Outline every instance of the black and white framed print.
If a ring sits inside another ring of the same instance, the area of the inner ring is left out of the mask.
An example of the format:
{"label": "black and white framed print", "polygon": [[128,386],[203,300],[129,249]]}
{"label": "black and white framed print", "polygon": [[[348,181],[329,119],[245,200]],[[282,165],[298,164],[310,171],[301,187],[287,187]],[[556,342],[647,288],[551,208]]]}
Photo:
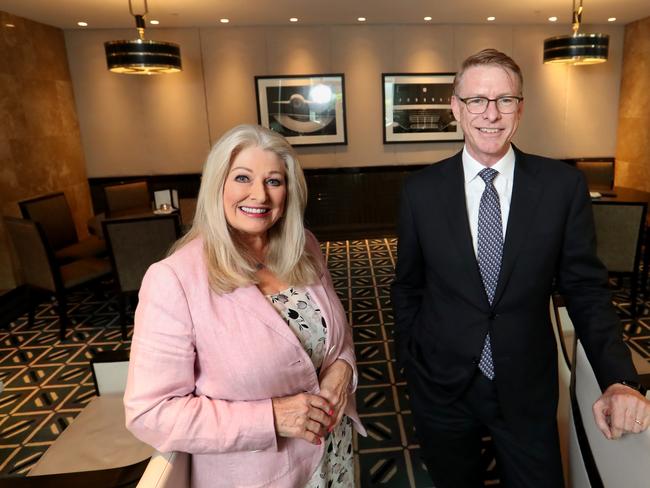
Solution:
{"label": "black and white framed print", "polygon": [[462,141],[463,137],[462,129],[455,119],[451,109],[451,97],[453,93],[453,87],[454,73],[426,73],[418,74],[396,73],[383,73],[382,77],[383,109],[383,143],[437,142]]}
{"label": "black and white framed print", "polygon": [[293,146],[308,145],[347,144],[344,91],[344,74],[326,74],[322,75],[260,76],[255,77],[258,115],[259,124],[283,135]]}

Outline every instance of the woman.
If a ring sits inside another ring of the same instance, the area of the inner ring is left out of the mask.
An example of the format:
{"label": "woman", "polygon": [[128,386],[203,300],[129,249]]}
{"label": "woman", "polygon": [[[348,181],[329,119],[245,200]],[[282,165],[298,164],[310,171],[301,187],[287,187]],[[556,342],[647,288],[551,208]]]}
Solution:
{"label": "woman", "polygon": [[137,437],[161,451],[177,450],[192,453],[192,487],[348,487],[354,484],[351,438],[352,421],[363,435],[352,394],[357,382],[351,333],[314,235],[305,231],[302,220],[307,194],[304,177],[292,148],[281,136],[259,126],[241,125],[228,132],[216,143],[206,161],[192,229],[174,247],[171,256],[149,268],[140,291],[125,400],[127,426]]}

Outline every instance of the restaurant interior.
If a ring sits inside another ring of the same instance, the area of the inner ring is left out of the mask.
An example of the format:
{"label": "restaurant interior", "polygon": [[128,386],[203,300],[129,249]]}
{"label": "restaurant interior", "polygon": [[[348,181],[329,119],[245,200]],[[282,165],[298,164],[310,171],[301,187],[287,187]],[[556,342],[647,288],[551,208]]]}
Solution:
{"label": "restaurant interior", "polygon": [[[559,159],[584,171],[591,191],[600,258],[609,269],[613,303],[623,323],[623,334],[643,381],[650,383],[650,299],[647,280],[650,267],[650,111],[650,5],[645,1],[585,0],[579,31],[607,37],[607,52],[592,53],[592,63],[544,62],[546,40],[571,36],[576,7],[566,0],[535,3],[506,0],[490,3],[461,0],[444,5],[418,0],[398,5],[386,0],[351,2],[340,0],[307,5],[290,1],[126,0],[82,1],[0,0],[0,387],[0,486],[93,486],[186,487],[191,455],[156,452],[127,433],[121,404],[139,285],[148,266],[164,257],[171,244],[191,228],[203,164],[212,145],[229,129],[240,124],[263,124],[286,135],[299,156],[310,189],[304,224],[316,234],[352,329],[359,372],[357,404],[369,437],[354,437],[356,487],[432,487],[421,460],[403,372],[396,368],[390,296],[397,251],[396,224],[401,183],[408,174],[457,153],[463,146],[462,134],[451,118],[447,94],[433,108],[419,101],[399,106],[398,87],[415,90],[447,89],[465,57],[489,46],[509,54],[523,68],[525,111],[513,144],[525,151]],[[627,438],[616,446],[603,441],[587,416],[599,390],[560,296],[548,303],[558,342],[561,387],[559,417],[567,487],[649,486],[650,434]],[[297,87],[318,84],[336,93],[326,112],[309,115],[311,121],[324,117],[331,128],[303,132],[298,121],[269,114],[276,88],[295,87],[286,104],[305,105]],[[110,71],[109,41],[138,39],[159,41],[160,49],[180,49],[179,58],[162,67],[153,60],[136,76],[123,66]],[[501,486],[490,440],[484,437],[485,486]]]}

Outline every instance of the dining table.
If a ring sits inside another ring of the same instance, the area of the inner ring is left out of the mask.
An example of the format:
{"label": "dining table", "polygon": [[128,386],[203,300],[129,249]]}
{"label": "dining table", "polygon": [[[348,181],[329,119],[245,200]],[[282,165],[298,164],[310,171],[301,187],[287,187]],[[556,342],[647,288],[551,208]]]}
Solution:
{"label": "dining table", "polygon": [[612,202],[629,203],[637,203],[641,202],[650,203],[650,192],[648,192],[632,188],[617,186],[615,186],[612,190],[591,192],[592,201]]}
{"label": "dining table", "polygon": [[102,221],[109,219],[116,219],[135,218],[156,216],[165,215],[176,214],[180,215],[179,209],[160,210],[156,210],[146,207],[141,207],[137,208],[129,209],[117,212],[113,212],[109,215],[104,212],[95,215],[87,221],[87,227],[89,233],[103,239]]}

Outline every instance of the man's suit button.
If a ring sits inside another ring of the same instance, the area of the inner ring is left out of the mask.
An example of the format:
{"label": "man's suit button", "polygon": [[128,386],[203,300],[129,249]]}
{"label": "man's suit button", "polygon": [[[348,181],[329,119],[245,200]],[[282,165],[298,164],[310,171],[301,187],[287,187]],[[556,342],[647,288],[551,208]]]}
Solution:
{"label": "man's suit button", "polygon": [[472,362],[474,365],[478,365],[479,361],[479,358],[477,356],[473,356],[475,357],[472,357]]}
{"label": "man's suit button", "polygon": [[495,320],[498,316],[499,315],[493,312],[489,316],[489,320]]}

